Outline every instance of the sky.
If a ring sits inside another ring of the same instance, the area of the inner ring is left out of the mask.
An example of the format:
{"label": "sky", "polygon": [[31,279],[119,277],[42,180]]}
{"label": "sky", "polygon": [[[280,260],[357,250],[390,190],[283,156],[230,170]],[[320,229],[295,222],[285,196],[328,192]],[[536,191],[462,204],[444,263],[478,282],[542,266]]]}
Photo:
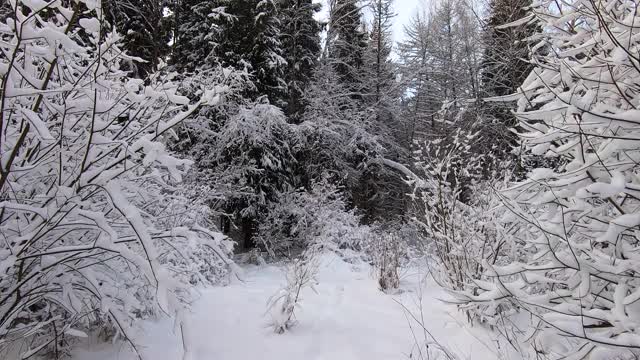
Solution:
{"label": "sky", "polygon": [[394,9],[397,15],[395,19],[394,28],[393,30],[394,34],[394,38],[396,42],[402,40],[404,36],[403,26],[409,23],[410,18],[413,16],[420,4],[420,0],[395,0],[394,5]]}
{"label": "sky", "polygon": [[[394,0],[394,10],[397,15],[394,20],[393,34],[395,42],[402,40],[404,35],[403,26],[408,23],[411,17],[415,12],[422,0]],[[325,20],[328,18],[328,9],[327,0],[316,0],[317,2],[321,2],[323,5],[323,10],[320,15],[320,19]]]}

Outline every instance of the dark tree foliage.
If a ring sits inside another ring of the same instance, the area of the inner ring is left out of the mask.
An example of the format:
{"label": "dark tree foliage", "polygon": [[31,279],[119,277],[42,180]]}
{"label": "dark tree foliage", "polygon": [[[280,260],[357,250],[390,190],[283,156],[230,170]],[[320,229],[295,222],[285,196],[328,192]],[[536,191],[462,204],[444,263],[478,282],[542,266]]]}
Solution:
{"label": "dark tree foliage", "polygon": [[[533,68],[528,61],[530,50],[527,39],[538,31],[536,25],[502,26],[526,17],[529,12],[528,8],[531,4],[531,0],[492,0],[490,4],[490,15],[486,22],[483,36],[484,48],[483,59],[481,65],[481,93],[483,97],[492,97],[503,96],[516,93]],[[493,147],[490,152],[494,154],[493,158],[499,161],[509,158],[513,147],[517,146],[517,135],[510,130],[517,125],[517,120],[512,113],[511,105],[499,102],[486,102],[477,105],[485,119],[482,130],[486,139],[492,139]],[[518,172],[527,171],[519,168]]]}
{"label": "dark tree foliage", "polygon": [[361,16],[361,11],[357,0],[332,0],[327,44],[328,56],[340,77],[341,82],[348,85],[353,97],[357,97],[363,91],[363,85],[361,82],[362,69],[364,64],[364,57],[367,47],[367,34],[363,27]]}
{"label": "dark tree foliage", "polygon": [[536,32],[536,26],[528,26],[500,27],[504,25],[526,17],[528,13],[527,7],[531,4],[531,0],[492,0],[490,4],[491,13],[485,25],[484,38],[485,48],[481,72],[482,90],[486,96],[502,96],[515,93],[520,85],[521,85],[534,67],[526,60],[529,56],[529,43],[525,40]]}
{"label": "dark tree foliage", "polygon": [[209,68],[219,65],[246,71],[252,75],[255,87],[246,93],[247,97],[254,99],[263,96],[267,96],[271,103],[282,107],[286,106],[287,86],[284,76],[286,65],[280,40],[277,8],[273,0],[247,0],[243,1],[227,0],[194,1],[188,0],[176,7],[177,30],[176,43],[171,62],[179,69],[189,71],[201,68]]}
{"label": "dark tree foliage", "polygon": [[287,84],[289,93],[287,103],[286,112],[292,122],[299,123],[301,115],[307,105],[304,98],[304,94],[310,82],[321,51],[319,34],[322,26],[314,19],[314,14],[320,11],[321,5],[309,0],[282,0],[278,3],[280,23],[280,40],[287,66],[284,78]]}
{"label": "dark tree foliage", "polygon": [[102,5],[106,19],[118,32],[124,36],[122,47],[129,55],[137,57],[145,61],[129,64],[131,75],[140,78],[144,78],[156,69],[159,61],[167,56],[170,48],[169,43],[171,36],[171,17],[165,16],[164,11],[170,5],[169,0],[103,0]]}
{"label": "dark tree foliage", "polygon": [[217,29],[214,25],[214,20],[218,17],[215,15],[221,12],[227,0],[174,0],[172,8],[174,20],[174,41],[170,63],[177,69],[181,71],[193,71],[197,68],[211,68],[215,61],[211,56],[215,45],[218,41]]}

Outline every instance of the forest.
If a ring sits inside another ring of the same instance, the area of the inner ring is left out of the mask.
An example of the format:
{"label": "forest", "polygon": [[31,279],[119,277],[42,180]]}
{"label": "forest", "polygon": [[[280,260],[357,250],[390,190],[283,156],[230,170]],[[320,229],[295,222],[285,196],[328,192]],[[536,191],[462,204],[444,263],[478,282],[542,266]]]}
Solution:
{"label": "forest", "polygon": [[[0,359],[173,360],[323,359],[350,360],[509,360],[625,360],[640,359],[640,4],[639,0],[195,0],[0,0]],[[400,21],[397,11],[413,15]]]}

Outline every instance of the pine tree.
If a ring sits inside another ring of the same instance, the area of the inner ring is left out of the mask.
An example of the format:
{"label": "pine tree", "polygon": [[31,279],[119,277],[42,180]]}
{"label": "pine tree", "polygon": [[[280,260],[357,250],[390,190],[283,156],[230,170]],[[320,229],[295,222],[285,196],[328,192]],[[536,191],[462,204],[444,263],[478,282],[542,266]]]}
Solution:
{"label": "pine tree", "polygon": [[349,86],[352,97],[359,97],[364,89],[361,81],[362,69],[364,62],[363,58],[367,47],[367,36],[362,24],[360,7],[357,0],[332,0],[330,4],[330,17],[326,49],[328,57],[340,76],[341,82]]}
{"label": "pine tree", "polygon": [[288,87],[289,95],[287,102],[286,112],[292,122],[298,122],[307,105],[304,100],[304,94],[310,81],[321,51],[319,33],[322,27],[314,18],[314,14],[321,10],[321,6],[310,0],[281,0],[278,4],[281,27],[280,39],[284,53],[284,57],[287,62],[287,68],[284,77]]}

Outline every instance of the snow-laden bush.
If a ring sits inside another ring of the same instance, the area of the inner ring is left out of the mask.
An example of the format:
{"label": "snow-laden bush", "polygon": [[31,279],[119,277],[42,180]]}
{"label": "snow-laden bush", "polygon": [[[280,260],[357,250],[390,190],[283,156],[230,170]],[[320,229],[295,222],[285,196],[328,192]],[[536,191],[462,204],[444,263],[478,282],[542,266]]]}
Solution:
{"label": "snow-laden bush", "polygon": [[192,114],[203,104],[213,105],[221,101],[225,88],[212,85],[197,99],[191,100],[178,94],[170,76],[150,79],[146,86],[142,80],[131,79],[118,68],[122,60],[131,60],[118,47],[119,35],[107,31],[99,1],[11,1],[12,14],[0,27],[0,73],[2,84],[0,94],[0,357],[17,355],[25,358],[37,353],[58,358],[62,355],[69,338],[77,337],[97,328],[107,329],[128,340],[129,328],[143,315],[155,312],[174,314],[182,291],[171,270],[176,270],[167,254],[174,251],[188,258],[197,256],[200,245],[213,249],[223,262],[228,262],[224,239],[218,234],[163,215],[159,207],[167,203],[165,187],[169,182],[179,182],[190,163],[171,156],[161,141],[171,128]]}
{"label": "snow-laden bush", "polygon": [[420,170],[424,178],[414,182],[415,190],[413,194],[418,210],[415,220],[425,233],[427,252],[437,264],[434,268],[434,273],[445,287],[456,291],[467,288],[473,278],[477,278],[481,271],[481,259],[495,258],[494,252],[499,251],[500,244],[496,242],[495,228],[491,220],[491,191],[490,183],[480,181],[482,156],[469,151],[477,134],[471,134],[458,130],[452,137],[426,144],[416,155],[415,167]]}
{"label": "snow-laden bush", "polygon": [[302,305],[303,297],[302,293],[307,287],[315,291],[314,285],[317,281],[316,276],[319,270],[322,247],[320,244],[314,244],[303,251],[299,258],[295,258],[292,262],[287,265],[286,276],[286,284],[275,294],[269,300],[267,306],[267,310],[271,318],[271,325],[277,334],[282,334],[297,324],[295,313]]}
{"label": "snow-laden bush", "polygon": [[[504,187],[503,181],[483,179],[486,172],[482,165],[486,163],[485,155],[475,152],[473,145],[480,133],[469,133],[460,129],[449,136],[426,144],[415,155],[415,168],[421,173],[420,177],[397,164],[393,165],[407,174],[414,189],[413,196],[415,208],[414,224],[420,229],[422,242],[418,244],[419,251],[425,255],[432,276],[441,286],[455,294],[459,292],[476,293],[482,287],[478,283],[485,279],[485,264],[501,264],[517,257],[517,248],[506,240],[511,230],[499,221],[501,206],[501,199],[496,189]],[[501,325],[493,321],[496,314],[514,310],[510,303],[470,303],[462,301],[458,303],[470,321],[489,322],[489,325]]]}
{"label": "snow-laden bush", "polygon": [[478,294],[466,293],[466,300],[479,303],[513,301],[534,315],[529,338],[537,351],[548,358],[595,359],[636,358],[640,353],[638,306],[640,295],[640,278],[638,274],[640,234],[639,196],[640,116],[640,92],[637,87],[640,77],[640,20],[637,1],[610,0],[597,2],[582,0],[561,3],[545,0],[534,3],[532,15],[513,25],[536,22],[545,28],[537,37],[534,49],[543,48],[545,55],[534,55],[535,68],[515,96],[503,100],[517,99],[522,141],[535,154],[562,158],[566,164],[557,169],[537,168],[529,173],[528,178],[505,191],[504,224],[514,229],[509,242],[523,248],[525,259],[503,266],[495,266],[488,262],[484,264],[492,281],[477,282],[482,286]]}
{"label": "snow-laden bush", "polygon": [[373,236],[374,242],[369,250],[373,256],[373,261],[377,274],[378,284],[381,290],[386,292],[398,289],[400,284],[400,278],[399,274],[401,251],[401,244],[397,236],[392,233],[385,233],[383,234],[376,234]]}
{"label": "snow-laden bush", "polygon": [[283,256],[288,257],[302,252],[306,247],[316,244],[320,244],[333,250],[359,248],[370,235],[370,228],[360,224],[360,217],[356,215],[355,210],[349,210],[338,187],[330,183],[326,178],[312,186],[311,191],[300,190],[280,194],[278,202],[270,204],[269,211],[260,224],[257,233],[257,239],[264,246],[271,256],[279,257]]}
{"label": "snow-laden bush", "polygon": [[169,243],[161,243],[160,262],[168,268],[181,283],[208,285],[228,282],[235,272],[236,267],[231,258],[233,251],[234,243],[220,232],[210,230],[217,228],[213,222],[214,212],[207,203],[208,199],[199,196],[201,188],[192,188],[187,184],[181,184],[177,187],[159,186],[150,190],[139,189],[138,194],[144,200],[140,205],[154,221],[154,225],[159,228],[170,229],[177,233],[185,229],[192,231],[209,240],[194,242],[186,237],[173,237]]}

